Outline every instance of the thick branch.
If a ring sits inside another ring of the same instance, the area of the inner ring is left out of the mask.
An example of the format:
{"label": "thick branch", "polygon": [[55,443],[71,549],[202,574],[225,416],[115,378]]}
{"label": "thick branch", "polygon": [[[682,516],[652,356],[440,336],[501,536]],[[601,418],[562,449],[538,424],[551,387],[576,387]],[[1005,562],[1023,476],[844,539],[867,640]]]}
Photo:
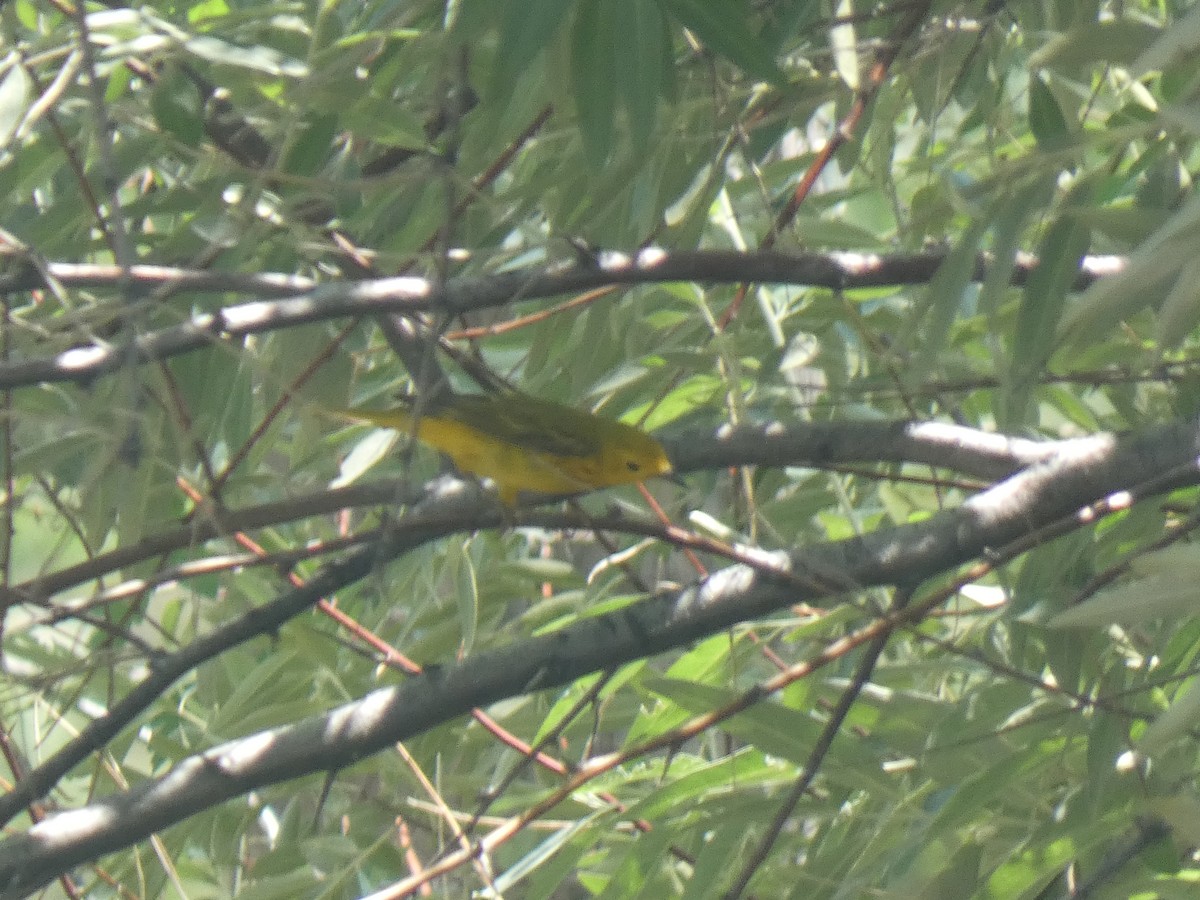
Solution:
{"label": "thick branch", "polygon": [[[1180,423],[1126,439],[1101,436],[1074,442],[1055,458],[1034,466],[933,519],[774,557],[778,576],[743,566],[731,566],[684,590],[652,597],[618,612],[587,619],[559,631],[476,656],[373,694],[321,716],[228,743],[179,763],[166,775],[78,810],[57,814],[0,844],[0,881],[5,897],[22,896],[79,863],[128,846],[169,825],[251,789],[312,773],[337,769],[477,707],[520,694],[564,684],[589,673],[680,646],[733,625],[831,592],[803,582],[837,572],[838,587],[914,583],[1002,546],[1106,496],[1154,480],[1158,489],[1200,482],[1196,462],[1199,441],[1194,423]],[[335,585],[334,566],[317,579],[326,590]]]}
{"label": "thick branch", "polygon": [[[188,322],[138,336],[130,346],[99,344],[75,348],[56,355],[0,364],[0,390],[45,382],[86,381],[136,361],[158,360],[193,351],[219,341],[341,317],[436,310],[448,315],[494,307],[521,300],[540,299],[606,286],[687,281],[714,283],[771,283],[828,287],[837,290],[928,282],[945,256],[941,253],[883,255],[854,253],[826,253],[788,254],[770,251],[747,253],[720,251],[667,252],[652,247],[632,257],[614,253],[601,254],[593,264],[579,264],[451,280],[440,288],[432,280],[416,277],[399,277],[319,286],[284,299],[259,300],[195,316]],[[1099,275],[1120,269],[1120,259],[1101,257],[1083,261],[1076,286],[1084,287]],[[162,271],[135,270],[134,279],[165,286]],[[274,296],[288,288],[287,282],[273,282],[259,293]],[[1013,283],[1025,281],[1033,265],[1015,266]],[[978,260],[976,278],[986,275],[986,259]],[[193,288],[218,284],[195,276]],[[10,285],[25,283],[20,279],[9,279]]]}
{"label": "thick branch", "polygon": [[[735,427],[691,428],[663,439],[677,472],[684,473],[738,466],[804,466],[816,468],[854,463],[918,463],[990,480],[1009,475],[1023,467],[1055,457],[1079,441],[1032,441],[941,423],[914,423],[901,421],[793,423],[773,422]],[[391,480],[320,491],[245,508],[221,510],[219,517],[201,518],[173,528],[160,527],[135,544],[117,548],[0,591],[0,604],[43,604],[59,592],[172,551],[235,532],[248,531],[349,508],[386,504],[396,506],[415,504],[427,496],[425,488]],[[462,528],[477,528],[479,523],[467,521]]]}
{"label": "thick branch", "polygon": [[1009,475],[1021,468],[1057,457],[1088,444],[1089,438],[1064,441],[1038,441],[1012,437],[944,423],[884,422],[793,422],[771,421],[760,424],[691,428],[663,438],[677,471],[684,472],[748,465],[825,467],[850,463],[918,463],[991,480]]}

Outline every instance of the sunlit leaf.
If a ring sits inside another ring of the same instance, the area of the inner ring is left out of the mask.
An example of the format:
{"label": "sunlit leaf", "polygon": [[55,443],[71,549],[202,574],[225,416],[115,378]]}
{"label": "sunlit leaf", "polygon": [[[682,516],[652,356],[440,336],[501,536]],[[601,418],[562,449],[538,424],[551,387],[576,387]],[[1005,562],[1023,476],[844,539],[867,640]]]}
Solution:
{"label": "sunlit leaf", "polygon": [[0,81],[0,145],[6,144],[13,136],[27,112],[32,93],[32,84],[22,65],[12,65]]}

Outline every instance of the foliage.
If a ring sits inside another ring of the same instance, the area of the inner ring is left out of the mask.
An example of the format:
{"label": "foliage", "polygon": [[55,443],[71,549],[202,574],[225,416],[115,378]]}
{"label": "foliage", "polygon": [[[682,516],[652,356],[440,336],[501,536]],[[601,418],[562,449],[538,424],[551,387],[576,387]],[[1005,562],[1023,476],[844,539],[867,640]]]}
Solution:
{"label": "foliage", "polygon": [[[0,183],[6,251],[0,348],[5,781],[22,787],[0,870],[58,826],[43,816],[188,774],[198,755],[243,736],[275,738],[383,685],[435,693],[474,661],[531,658],[558,639],[573,651],[511,691],[479,682],[475,716],[423,722],[382,753],[328,731],[328,756],[276,758],[278,776],[226,785],[232,800],[171,798],[122,822],[158,833],[92,847],[47,876],[78,896],[351,897],[425,882],[446,896],[1046,897],[1189,896],[1199,875],[1200,801],[1194,733],[1200,627],[1192,615],[1196,479],[1150,430],[1197,413],[1200,228],[1194,178],[1200,12],[1183,4],[820,4],[795,0],[511,0],[270,6],[212,0],[125,7],[20,1],[0,6]],[[442,472],[436,456],[392,433],[332,423],[324,411],[442,387],[474,392],[503,385],[656,430],[687,483],[648,486],[676,530],[659,528],[632,486],[513,514]],[[684,601],[737,587],[754,572],[775,599],[698,624]],[[1142,437],[1140,463],[1089,484],[1107,444],[1068,439],[1110,433]],[[958,423],[957,452],[934,433],[886,430],[895,419]],[[80,756],[36,789],[29,780],[60,752]],[[984,450],[984,431],[1037,441]],[[973,546],[967,520],[1006,541]]]}

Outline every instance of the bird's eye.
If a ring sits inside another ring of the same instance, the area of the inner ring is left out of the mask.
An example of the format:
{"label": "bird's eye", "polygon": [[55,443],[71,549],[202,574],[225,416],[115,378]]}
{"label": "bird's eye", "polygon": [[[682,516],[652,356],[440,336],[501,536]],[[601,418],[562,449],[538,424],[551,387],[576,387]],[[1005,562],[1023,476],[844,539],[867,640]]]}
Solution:
{"label": "bird's eye", "polygon": [[641,466],[638,462],[633,460],[629,460],[626,464],[628,469],[632,472],[636,472],[640,470]]}

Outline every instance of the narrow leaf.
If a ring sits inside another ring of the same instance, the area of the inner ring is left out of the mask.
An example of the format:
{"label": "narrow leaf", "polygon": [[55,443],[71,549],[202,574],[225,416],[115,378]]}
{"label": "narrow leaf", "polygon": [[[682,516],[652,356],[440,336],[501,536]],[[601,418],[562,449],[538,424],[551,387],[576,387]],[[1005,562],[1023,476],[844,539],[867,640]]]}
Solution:
{"label": "narrow leaf", "polygon": [[1196,604],[1196,583],[1194,579],[1182,579],[1171,576],[1154,576],[1135,580],[1101,592],[1091,599],[1057,614],[1048,621],[1048,626],[1054,628],[1096,627],[1112,624],[1135,624],[1155,619],[1184,614],[1194,611]]}
{"label": "narrow leaf", "polygon": [[1138,743],[1138,748],[1144,753],[1153,753],[1166,746],[1170,742],[1195,728],[1200,718],[1200,687],[1193,678],[1187,686],[1176,693],[1175,698],[1170,707],[1156,718],[1145,731]]}
{"label": "narrow leaf", "polygon": [[1060,149],[1070,142],[1071,136],[1067,122],[1056,99],[1044,81],[1036,75],[1030,78],[1030,105],[1029,116],[1030,128],[1040,146],[1048,150]]}
{"label": "narrow leaf", "polygon": [[1156,337],[1160,349],[1169,349],[1179,346],[1200,321],[1200,258],[1193,258],[1183,266],[1175,283],[1162,305],[1156,329]]}
{"label": "narrow leaf", "polygon": [[1012,377],[1012,394],[1006,412],[1006,427],[1013,427],[1023,421],[1031,393],[1055,346],[1057,329],[1081,261],[1090,243],[1090,230],[1072,216],[1065,215],[1053,224],[1039,248],[1039,264],[1030,277],[1020,308],[1013,342]]}
{"label": "narrow leaf", "polygon": [[751,75],[769,81],[782,83],[784,79],[775,62],[769,49],[745,26],[750,14],[742,4],[733,0],[665,0],[665,4],[676,18],[712,50],[729,59]]}
{"label": "narrow leaf", "polygon": [[611,28],[612,20],[601,0],[584,0],[579,7],[573,27],[571,64],[574,95],[585,149],[590,160],[595,164],[602,164],[611,151],[613,140],[613,123],[616,101],[615,74],[612,70],[613,48],[617,38]]}
{"label": "narrow leaf", "polygon": [[14,64],[0,83],[0,145],[6,144],[13,136],[26,114],[32,94],[32,85],[28,76],[22,67]]}
{"label": "narrow leaf", "polygon": [[500,31],[500,52],[494,72],[493,87],[498,96],[507,98],[521,75],[551,41],[572,4],[572,0],[506,0],[504,16]]}

